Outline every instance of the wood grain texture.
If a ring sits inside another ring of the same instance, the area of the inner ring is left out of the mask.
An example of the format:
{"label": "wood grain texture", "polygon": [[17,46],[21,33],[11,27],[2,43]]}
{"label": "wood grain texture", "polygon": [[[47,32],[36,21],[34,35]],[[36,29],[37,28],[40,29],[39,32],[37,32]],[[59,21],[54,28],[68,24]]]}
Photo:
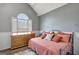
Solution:
{"label": "wood grain texture", "polygon": [[11,49],[13,49],[18,48],[23,46],[27,46],[30,39],[35,37],[35,33],[33,33],[29,34],[19,35],[11,36]]}

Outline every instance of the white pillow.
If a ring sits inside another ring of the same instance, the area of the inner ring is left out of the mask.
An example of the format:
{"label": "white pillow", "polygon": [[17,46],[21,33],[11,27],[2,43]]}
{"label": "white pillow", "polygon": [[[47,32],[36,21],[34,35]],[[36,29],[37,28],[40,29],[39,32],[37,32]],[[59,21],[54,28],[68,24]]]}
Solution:
{"label": "white pillow", "polygon": [[54,35],[55,34],[46,34],[48,35],[44,38],[47,40],[51,41],[51,40]]}

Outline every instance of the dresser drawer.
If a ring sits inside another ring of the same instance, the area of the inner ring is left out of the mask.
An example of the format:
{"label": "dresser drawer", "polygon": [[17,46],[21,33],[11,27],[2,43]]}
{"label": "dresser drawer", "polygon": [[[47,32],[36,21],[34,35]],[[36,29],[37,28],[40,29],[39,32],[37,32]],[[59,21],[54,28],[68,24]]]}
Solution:
{"label": "dresser drawer", "polygon": [[27,34],[25,35],[16,35],[11,37],[11,47],[12,49],[24,46],[28,45],[29,40],[34,37],[35,37],[35,34]]}
{"label": "dresser drawer", "polygon": [[26,41],[26,38],[23,36],[18,36],[16,37],[12,37],[12,42],[19,42]]}
{"label": "dresser drawer", "polygon": [[11,45],[12,50],[14,48],[18,48],[24,46],[26,46],[27,45],[25,41],[23,42],[18,42],[14,44]]}

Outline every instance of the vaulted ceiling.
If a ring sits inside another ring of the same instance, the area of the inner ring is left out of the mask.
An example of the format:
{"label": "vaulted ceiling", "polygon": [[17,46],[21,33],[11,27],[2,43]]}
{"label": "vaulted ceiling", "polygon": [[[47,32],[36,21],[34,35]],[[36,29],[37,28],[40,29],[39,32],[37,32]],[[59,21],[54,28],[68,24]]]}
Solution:
{"label": "vaulted ceiling", "polygon": [[68,3],[29,3],[30,6],[34,9],[38,16],[40,16],[49,12],[56,9],[57,8],[61,7],[67,4]]}

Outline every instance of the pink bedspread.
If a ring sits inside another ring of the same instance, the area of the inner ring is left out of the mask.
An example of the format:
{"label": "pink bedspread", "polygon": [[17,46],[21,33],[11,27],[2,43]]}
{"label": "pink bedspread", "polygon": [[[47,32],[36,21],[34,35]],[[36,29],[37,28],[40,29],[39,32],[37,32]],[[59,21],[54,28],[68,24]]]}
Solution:
{"label": "pink bedspread", "polygon": [[35,51],[38,53],[36,54],[43,55],[57,55],[61,54],[64,55],[68,52],[70,52],[71,46],[71,44],[70,43],[66,43],[62,42],[57,43],[53,41],[50,41],[42,39],[39,37],[37,38],[32,38],[29,42],[29,47]]}

